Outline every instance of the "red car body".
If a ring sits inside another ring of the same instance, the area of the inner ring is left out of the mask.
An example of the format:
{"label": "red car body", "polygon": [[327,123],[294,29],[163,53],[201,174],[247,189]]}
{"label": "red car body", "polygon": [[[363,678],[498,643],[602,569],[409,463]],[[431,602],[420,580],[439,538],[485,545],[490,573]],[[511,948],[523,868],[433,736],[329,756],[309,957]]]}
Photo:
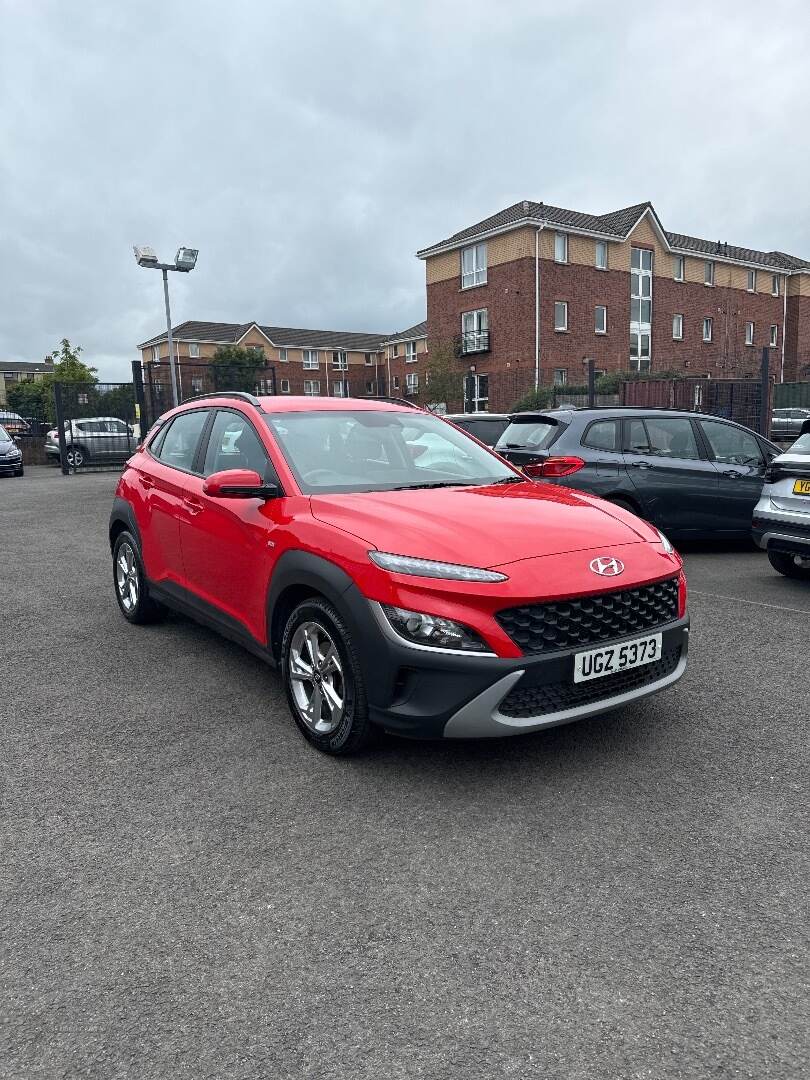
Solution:
{"label": "red car body", "polygon": [[[280,662],[285,621],[302,597],[321,595],[341,614],[361,662],[371,722],[403,734],[429,737],[509,734],[536,729],[602,711],[671,684],[684,672],[688,638],[685,579],[680,558],[653,527],[621,509],[581,492],[532,481],[425,489],[307,493],[266,419],[280,414],[377,411],[413,415],[405,406],[380,401],[224,395],[191,401],[166,414],[128,462],[119,482],[110,523],[111,545],[124,529],[136,538],[146,586],[155,599],[215,626],[276,665]],[[227,498],[211,491],[206,476],[166,465],[151,452],[165,426],[176,416],[192,410],[227,411],[247,418],[260,439],[278,490],[272,498]],[[577,615],[564,614],[570,604],[585,606],[585,620],[602,635],[579,642],[583,647],[632,639],[640,632],[659,631],[674,661],[659,679],[619,673],[577,688],[571,679],[578,642],[569,640]],[[458,651],[428,647],[400,638],[381,612],[388,606],[450,619],[471,629],[486,645],[486,652],[461,655]],[[506,580],[476,583],[389,571],[371,560],[374,551],[499,572]],[[550,611],[566,622],[566,646],[532,654],[521,643],[511,612],[527,610],[530,624]],[[618,560],[624,567],[619,578],[598,576],[591,565],[599,559]],[[500,706],[515,691],[530,703],[508,714]],[[645,603],[643,625],[635,626],[640,598],[633,609],[635,590]],[[656,623],[656,589],[665,591],[660,617]],[[612,625],[621,632],[604,637]],[[533,692],[540,705],[532,713]]]}

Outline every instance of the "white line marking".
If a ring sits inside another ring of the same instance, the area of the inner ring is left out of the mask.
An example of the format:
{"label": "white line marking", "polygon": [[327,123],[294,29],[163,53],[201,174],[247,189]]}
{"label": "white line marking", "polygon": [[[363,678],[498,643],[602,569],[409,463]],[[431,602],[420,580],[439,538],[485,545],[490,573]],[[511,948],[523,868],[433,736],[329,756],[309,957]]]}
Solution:
{"label": "white line marking", "polygon": [[798,609],[782,605],[770,604],[722,594],[716,594],[690,588],[688,591],[690,596],[701,596],[716,599],[730,600],[749,605],[762,607],[767,609],[784,611],[796,613],[810,617],[810,610],[804,609]]}

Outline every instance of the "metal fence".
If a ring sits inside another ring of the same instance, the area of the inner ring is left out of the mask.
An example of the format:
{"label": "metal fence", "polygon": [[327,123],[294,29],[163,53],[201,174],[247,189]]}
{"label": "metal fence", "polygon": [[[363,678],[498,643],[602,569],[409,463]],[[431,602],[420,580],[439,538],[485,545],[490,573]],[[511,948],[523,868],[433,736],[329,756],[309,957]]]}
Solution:
{"label": "metal fence", "polygon": [[44,448],[46,457],[60,465],[63,473],[119,469],[136,448],[141,438],[142,411],[137,405],[134,383],[100,383],[54,383],[55,427],[45,438]]}
{"label": "metal fence", "polygon": [[773,408],[810,408],[810,381],[776,384],[773,393]]}
{"label": "metal fence", "polygon": [[[271,365],[258,368],[234,363],[223,365],[209,363],[203,360],[175,361],[177,377],[178,404],[201,394],[230,390],[235,390],[262,395],[275,395],[277,391],[275,367]],[[142,382],[147,416],[151,422],[174,405],[170,365],[165,361],[142,364],[137,361],[133,364],[133,381],[135,385]],[[288,392],[303,393],[303,381],[303,377],[299,380],[302,385],[292,390],[288,385]]]}
{"label": "metal fence", "polygon": [[649,408],[671,408],[727,418],[755,430],[767,433],[770,423],[770,392],[758,380],[722,380],[699,378],[695,379],[665,379],[635,380],[622,383],[621,404],[627,406],[639,406]]}

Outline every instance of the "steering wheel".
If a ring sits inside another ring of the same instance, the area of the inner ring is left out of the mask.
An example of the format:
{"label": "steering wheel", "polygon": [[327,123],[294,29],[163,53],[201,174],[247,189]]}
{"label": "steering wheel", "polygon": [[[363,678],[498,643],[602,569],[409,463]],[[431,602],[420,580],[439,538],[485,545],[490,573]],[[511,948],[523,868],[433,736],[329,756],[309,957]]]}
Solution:
{"label": "steering wheel", "polygon": [[302,474],[302,479],[308,484],[316,485],[323,483],[337,482],[338,483],[345,482],[343,477],[336,471],[324,468],[318,468]]}

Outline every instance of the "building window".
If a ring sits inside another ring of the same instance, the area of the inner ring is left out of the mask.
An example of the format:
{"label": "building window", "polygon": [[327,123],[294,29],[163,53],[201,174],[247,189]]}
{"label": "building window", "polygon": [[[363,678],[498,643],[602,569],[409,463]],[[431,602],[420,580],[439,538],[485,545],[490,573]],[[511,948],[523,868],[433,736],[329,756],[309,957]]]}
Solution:
{"label": "building window", "polygon": [[683,336],[683,314],[674,314],[672,324],[672,336],[674,340],[682,340]]}
{"label": "building window", "polygon": [[567,302],[563,302],[557,301],[554,306],[554,325],[555,331],[559,332],[566,331],[568,327],[568,306]]}
{"label": "building window", "polygon": [[778,327],[775,323],[770,326],[770,347],[777,347],[778,341]]}
{"label": "building window", "polygon": [[348,355],[343,351],[334,351],[332,354],[332,368],[339,370],[348,370]]}
{"label": "building window", "polygon": [[715,263],[711,260],[706,260],[704,263],[704,284],[710,286],[714,286],[715,272]]}
{"label": "building window", "polygon": [[556,386],[564,386],[567,382],[567,377],[568,373],[567,369],[555,369],[553,375],[553,384]]}
{"label": "building window", "polygon": [[487,279],[487,243],[480,243],[462,249],[461,259],[462,273],[462,288],[465,288],[486,283]]}
{"label": "building window", "polygon": [[755,325],[753,321],[748,321],[745,325],[745,345],[754,345],[754,339]]}
{"label": "building window", "polygon": [[308,370],[318,369],[319,365],[319,354],[318,350],[313,350],[305,349],[303,352],[303,369]]}
{"label": "building window", "polygon": [[389,347],[389,358],[396,358],[399,354],[399,348],[398,344],[394,344]]}
{"label": "building window", "polygon": [[283,378],[280,381],[280,387],[281,393],[290,393],[290,380]]}
{"label": "building window", "polygon": [[463,354],[482,352],[489,349],[488,309],[480,309],[462,314],[462,325],[461,348]]}
{"label": "building window", "polygon": [[279,348],[279,362],[289,362],[288,352],[287,348]]}
{"label": "building window", "polygon": [[606,242],[602,241],[597,241],[595,247],[595,264],[596,268],[606,270],[608,267],[608,246]]}
{"label": "building window", "polygon": [[392,376],[391,383],[392,388],[397,390],[400,388],[400,384],[399,377],[395,375],[396,376]]}
{"label": "building window", "polygon": [[595,307],[595,333],[600,334],[607,334],[607,308],[603,305],[599,305]]}
{"label": "building window", "polygon": [[703,342],[712,342],[712,336],[713,322],[712,318],[708,317],[703,319]]}
{"label": "building window", "polygon": [[333,396],[338,397],[350,396],[350,389],[347,381],[345,380],[333,381]]}
{"label": "building window", "polygon": [[316,396],[320,394],[320,380],[304,380],[304,394],[308,396]]}
{"label": "building window", "polygon": [[747,272],[747,291],[752,292],[756,292],[757,275],[755,269],[749,269]]}
{"label": "building window", "polygon": [[419,386],[419,376],[417,372],[408,372],[406,375],[406,393],[417,393]]}
{"label": "building window", "polygon": [[374,395],[376,392],[376,385],[374,380],[367,380],[365,384],[365,393],[368,395]]}
{"label": "building window", "polygon": [[191,376],[191,390],[193,394],[198,394],[202,393],[203,387],[203,381],[202,377],[198,376]]}
{"label": "building window", "polygon": [[649,332],[640,332],[631,328],[630,339],[630,345],[631,369],[640,372],[649,372],[651,365],[651,359],[650,346],[651,336]]}
{"label": "building window", "polygon": [[158,345],[152,347],[152,361],[156,363],[160,361],[160,350]]}
{"label": "building window", "polygon": [[200,348],[199,343],[189,343],[189,358],[200,358]]}
{"label": "building window", "polygon": [[568,263],[568,239],[567,234],[558,232],[555,236],[554,258],[556,263]]}
{"label": "building window", "polygon": [[405,358],[406,362],[415,362],[417,359],[417,342],[413,341],[411,342],[407,342],[405,346]]}
{"label": "building window", "polygon": [[685,276],[685,258],[681,255],[675,255],[673,258],[673,272],[674,280],[679,281],[683,281]]}
{"label": "building window", "polygon": [[366,366],[373,366],[374,362],[374,353],[365,353],[364,357]]}
{"label": "building window", "polygon": [[772,276],[772,287],[771,291],[773,296],[779,296],[780,292],[779,275],[774,273]]}

